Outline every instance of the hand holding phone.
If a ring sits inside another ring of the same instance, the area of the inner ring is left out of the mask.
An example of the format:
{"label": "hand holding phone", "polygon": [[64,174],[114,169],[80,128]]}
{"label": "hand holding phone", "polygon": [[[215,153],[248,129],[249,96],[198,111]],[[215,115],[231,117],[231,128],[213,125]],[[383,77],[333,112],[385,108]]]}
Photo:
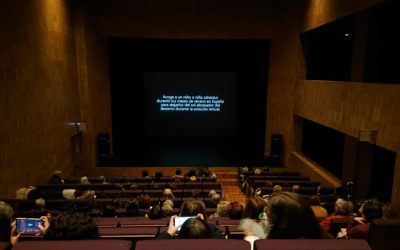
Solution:
{"label": "hand holding phone", "polygon": [[176,216],[178,217],[174,217],[174,227],[178,229],[178,231],[179,231],[183,223],[187,220],[192,218],[196,218],[196,216]]}
{"label": "hand holding phone", "polygon": [[43,227],[44,226],[44,222],[42,219],[38,218],[16,218],[16,231],[17,233],[30,234],[40,234],[41,232],[39,225]]}

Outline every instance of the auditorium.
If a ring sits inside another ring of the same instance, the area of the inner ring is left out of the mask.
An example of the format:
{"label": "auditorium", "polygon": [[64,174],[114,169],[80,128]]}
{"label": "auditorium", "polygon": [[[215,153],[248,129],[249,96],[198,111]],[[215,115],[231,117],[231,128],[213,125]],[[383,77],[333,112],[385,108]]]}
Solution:
{"label": "auditorium", "polygon": [[[54,220],[69,216],[90,216],[97,237],[80,238],[82,245],[102,249],[309,249],[400,249],[400,158],[396,158],[400,150],[400,15],[400,1],[394,0],[122,0],[0,0],[0,13],[0,215],[14,224],[23,225],[17,218],[41,219],[37,238],[29,231],[13,236],[1,249],[76,248],[75,237],[50,242]],[[312,220],[321,225],[319,236],[304,234],[280,235],[273,211],[274,198],[311,203],[315,195],[330,215],[316,216]],[[197,223],[212,231],[213,239],[196,239],[182,233],[190,223]],[[337,209],[342,202],[351,202],[351,211],[323,231],[325,218],[339,215]],[[192,207],[200,201],[203,205],[198,213],[186,212],[186,216],[194,216],[178,229],[171,226],[176,218],[185,215],[185,204]],[[351,237],[351,226],[358,218],[364,218],[362,224],[370,224],[366,237]],[[375,219],[366,219],[363,210],[371,201],[378,201],[383,214]],[[264,206],[253,219],[247,207],[258,199]],[[170,209],[167,216],[152,218],[155,207]],[[244,210],[236,220],[227,215],[239,204]],[[51,216],[37,213],[43,199]],[[255,234],[255,227],[262,225],[264,234]],[[134,202],[140,205],[137,209],[129,210]],[[215,239],[217,230],[224,240]],[[6,212],[9,206],[14,214]]]}

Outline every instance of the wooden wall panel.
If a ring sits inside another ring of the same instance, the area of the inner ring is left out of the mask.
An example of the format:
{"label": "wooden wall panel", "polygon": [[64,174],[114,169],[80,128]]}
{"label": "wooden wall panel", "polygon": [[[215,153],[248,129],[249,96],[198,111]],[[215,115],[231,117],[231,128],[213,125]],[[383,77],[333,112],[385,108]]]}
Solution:
{"label": "wooden wall panel", "polygon": [[67,1],[38,0],[34,1],[2,1],[0,11],[0,111],[0,197],[14,197],[17,188],[29,185],[36,185],[47,180],[54,169],[61,169],[67,174],[72,173],[71,164],[71,136],[76,132],[68,123],[77,120],[79,116],[79,106],[75,57],[75,50]]}
{"label": "wooden wall panel", "polygon": [[299,81],[297,88],[297,93],[294,112],[297,115],[343,132],[348,135],[358,138],[359,129],[377,129],[376,143],[377,145],[396,152],[397,156],[393,186],[392,201],[399,206],[400,202],[399,192],[400,174],[399,156],[400,154],[400,125],[398,117],[400,117],[400,84],[378,84],[347,82],[313,81],[305,81]]}

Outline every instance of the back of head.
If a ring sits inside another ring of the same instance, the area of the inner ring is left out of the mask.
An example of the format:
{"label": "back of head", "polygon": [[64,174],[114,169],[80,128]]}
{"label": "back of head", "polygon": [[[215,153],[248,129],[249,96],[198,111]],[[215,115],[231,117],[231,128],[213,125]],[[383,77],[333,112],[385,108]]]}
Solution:
{"label": "back of head", "polygon": [[243,218],[259,219],[259,215],[264,212],[264,209],[267,205],[266,201],[263,198],[259,197],[254,197],[247,200],[245,207],[243,211]]}
{"label": "back of head", "polygon": [[316,219],[310,207],[309,201],[303,197],[295,193],[289,192],[280,192],[278,193],[274,193],[269,197],[268,204],[267,214],[272,226],[268,238],[294,239],[299,238],[312,239],[327,238],[327,235],[323,231]]}
{"label": "back of head", "polygon": [[65,211],[54,217],[50,221],[50,225],[45,234],[45,239],[52,240],[72,240],[93,239],[97,239],[99,235],[98,228],[97,226],[89,214],[83,212],[77,211]]}
{"label": "back of head", "polygon": [[353,207],[354,207],[352,202],[347,200],[345,200],[341,198],[339,198],[335,203],[335,209],[336,215],[344,215],[349,216],[347,215],[352,215],[353,211]]}
{"label": "back of head", "polygon": [[383,214],[382,212],[382,208],[381,203],[377,200],[369,200],[365,202],[362,209],[362,213],[366,220],[366,222],[372,222],[372,220],[381,218]]}
{"label": "back of head", "polygon": [[182,171],[181,168],[177,168],[175,172],[176,175],[181,175]]}
{"label": "back of head", "polygon": [[191,199],[191,198],[184,201],[181,206],[180,212],[180,216],[198,216],[196,215],[201,214],[205,215],[205,206],[203,202],[199,200]]}
{"label": "back of head", "polygon": [[312,206],[319,206],[321,203],[320,199],[318,195],[314,195],[310,196],[310,202]]}
{"label": "back of head", "polygon": [[292,192],[296,193],[300,193],[300,186],[295,184],[295,185],[292,186]]}
{"label": "back of head", "polygon": [[1,201],[0,202],[0,216],[5,216],[10,222],[14,214],[13,208],[8,203]]}
{"label": "back of head", "polygon": [[182,226],[179,232],[179,238],[182,239],[197,239],[212,238],[212,232],[208,224],[201,219],[199,218],[193,218],[185,221]]}
{"label": "back of head", "polygon": [[273,188],[273,192],[281,192],[282,190],[282,186],[278,185],[275,185]]}
{"label": "back of head", "polygon": [[228,214],[230,202],[226,201],[220,201],[217,206],[217,208],[216,212],[219,217],[228,217]]}
{"label": "back of head", "polygon": [[137,199],[131,199],[133,200],[129,200],[126,206],[126,214],[129,216],[138,216],[139,214],[139,205]]}
{"label": "back of head", "polygon": [[228,211],[228,215],[230,219],[236,219],[238,220],[242,218],[243,211],[244,207],[243,204],[237,201],[233,202],[232,201],[229,205]]}
{"label": "back of head", "polygon": [[148,214],[149,219],[153,219],[154,220],[162,218],[163,215],[162,210],[160,206],[161,205],[156,204],[152,206],[151,206],[150,210]]}
{"label": "back of head", "polygon": [[141,194],[137,196],[137,200],[139,205],[139,208],[149,208],[151,203],[151,199],[149,195],[147,194]]}
{"label": "back of head", "polygon": [[89,182],[89,180],[87,176],[82,176],[80,180],[80,183],[83,184],[88,184]]}

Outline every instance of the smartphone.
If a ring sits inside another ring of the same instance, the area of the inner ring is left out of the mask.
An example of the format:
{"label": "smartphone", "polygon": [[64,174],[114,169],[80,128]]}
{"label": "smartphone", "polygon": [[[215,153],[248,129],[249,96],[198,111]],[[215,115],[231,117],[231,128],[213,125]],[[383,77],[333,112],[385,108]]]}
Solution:
{"label": "smartphone", "polygon": [[179,230],[180,228],[185,221],[192,218],[196,218],[196,216],[184,216],[180,217],[175,217],[174,220],[174,227],[177,227]]}
{"label": "smartphone", "polygon": [[16,218],[16,232],[18,233],[22,232],[24,234],[36,234],[41,233],[40,228],[39,230],[39,225],[44,226],[44,221],[39,218]]}

